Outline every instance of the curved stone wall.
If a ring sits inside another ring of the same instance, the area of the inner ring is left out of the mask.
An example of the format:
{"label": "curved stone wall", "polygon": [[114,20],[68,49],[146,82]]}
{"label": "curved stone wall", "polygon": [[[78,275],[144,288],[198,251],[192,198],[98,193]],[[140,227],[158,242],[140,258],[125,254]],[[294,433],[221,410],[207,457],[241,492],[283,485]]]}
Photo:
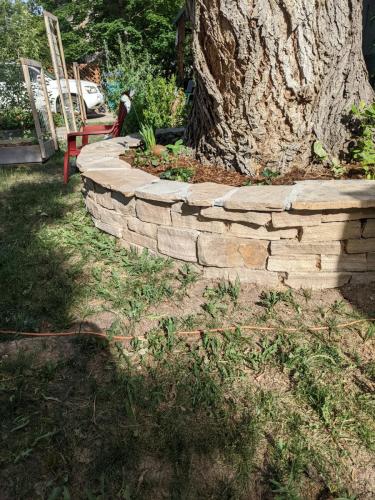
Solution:
{"label": "curved stone wall", "polygon": [[139,142],[136,136],[103,141],[85,146],[77,162],[83,178],[86,206],[98,228],[119,238],[125,247],[146,248],[151,252],[196,265],[207,278],[235,279],[238,275],[241,281],[272,287],[282,284],[295,288],[333,288],[348,284],[364,284],[375,280],[375,182],[362,180],[328,181],[303,181],[291,186],[252,186],[236,188],[213,183],[193,184],[163,180],[130,166],[119,158],[126,147],[136,147]]}

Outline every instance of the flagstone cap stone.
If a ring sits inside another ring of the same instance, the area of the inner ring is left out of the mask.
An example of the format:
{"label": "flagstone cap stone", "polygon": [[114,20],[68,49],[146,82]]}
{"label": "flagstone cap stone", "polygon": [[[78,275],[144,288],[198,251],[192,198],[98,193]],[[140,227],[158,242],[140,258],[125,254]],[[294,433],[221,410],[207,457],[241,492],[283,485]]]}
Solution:
{"label": "flagstone cap stone", "polygon": [[80,159],[80,155],[77,159],[77,165],[82,172],[87,172],[95,170],[114,170],[121,169],[119,170],[128,169],[132,169],[130,164],[118,158],[110,157],[111,158],[106,157],[103,159],[99,159],[87,161],[86,162],[86,158]]}
{"label": "flagstone cap stone", "polygon": [[245,186],[237,189],[223,200],[222,206],[227,209],[257,211],[282,211],[286,209],[288,205],[294,189],[294,186]]}
{"label": "flagstone cap stone", "polygon": [[237,190],[235,188],[221,184],[218,184],[210,182],[195,184],[190,185],[189,191],[186,200],[188,205],[195,206],[203,207],[207,207],[214,206],[215,202],[218,198],[224,197],[230,193]]}
{"label": "flagstone cap stone", "polygon": [[122,169],[118,169],[96,170],[83,172],[83,176],[108,189],[119,192],[128,197],[134,196],[136,190],[144,186],[155,182],[159,182],[158,178],[138,169],[129,169],[126,168]]}
{"label": "flagstone cap stone", "polygon": [[190,185],[187,183],[175,181],[164,180],[160,180],[159,182],[144,186],[139,189],[135,190],[135,196],[141,199],[155,201],[160,201],[168,203],[174,203],[180,201],[185,201],[187,196]]}
{"label": "flagstone cap stone", "polygon": [[331,210],[340,209],[342,210],[356,208],[371,208],[375,207],[375,182],[367,180],[333,180],[329,181],[305,181],[297,183],[294,193],[295,197],[292,201],[292,208],[298,210]]}

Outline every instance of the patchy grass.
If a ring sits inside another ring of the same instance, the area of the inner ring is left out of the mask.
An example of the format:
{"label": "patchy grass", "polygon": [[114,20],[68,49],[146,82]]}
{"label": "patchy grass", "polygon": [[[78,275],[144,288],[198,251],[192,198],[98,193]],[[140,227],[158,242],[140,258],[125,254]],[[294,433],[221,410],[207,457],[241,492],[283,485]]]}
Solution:
{"label": "patchy grass", "polygon": [[[122,250],[113,238],[96,231],[85,212],[76,175],[68,187],[61,185],[61,163],[46,166],[1,169],[0,179],[0,327],[26,330],[106,329],[109,334],[135,335],[128,346],[83,337],[30,340],[3,336],[0,342],[0,468],[1,500],[25,499],[144,499],[148,498],[205,499],[242,499],[263,498],[288,499],[374,498],[375,402],[374,328],[368,323],[340,329],[337,325],[371,314],[375,288],[323,292],[263,290],[237,283],[204,283],[189,265],[176,269],[170,261]],[[181,337],[177,331],[223,327],[237,324],[236,332],[210,333]],[[276,325],[275,332],[244,332],[243,324]],[[311,331],[313,326],[328,326],[328,331]],[[298,333],[287,333],[290,326],[299,328]]]}

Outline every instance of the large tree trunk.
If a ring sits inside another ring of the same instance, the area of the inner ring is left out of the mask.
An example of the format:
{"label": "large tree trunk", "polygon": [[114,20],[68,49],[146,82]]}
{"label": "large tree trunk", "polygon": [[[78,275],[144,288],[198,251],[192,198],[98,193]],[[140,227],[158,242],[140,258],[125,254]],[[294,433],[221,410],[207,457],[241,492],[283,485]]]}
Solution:
{"label": "large tree trunk", "polygon": [[362,0],[188,0],[188,11],[193,27],[193,51],[197,88],[190,122],[187,133],[188,139],[201,159],[213,160],[228,168],[251,174],[266,166],[285,172],[296,166],[305,167],[311,162],[312,146],[315,140],[320,140],[331,154],[338,155],[343,150],[348,137],[345,116],[352,105],[360,100],[371,101],[374,97],[365,66],[362,49]]}

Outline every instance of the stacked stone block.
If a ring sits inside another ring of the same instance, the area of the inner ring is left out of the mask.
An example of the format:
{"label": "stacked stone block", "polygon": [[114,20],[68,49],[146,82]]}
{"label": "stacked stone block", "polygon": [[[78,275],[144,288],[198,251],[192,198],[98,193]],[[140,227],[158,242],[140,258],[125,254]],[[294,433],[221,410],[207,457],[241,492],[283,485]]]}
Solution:
{"label": "stacked stone block", "polygon": [[[124,138],[92,145],[84,149],[79,158],[79,167],[83,175],[86,206],[98,228],[118,238],[124,247],[146,248],[156,254],[194,264],[208,278],[234,279],[238,276],[243,281],[265,286],[286,285],[295,288],[330,288],[352,283],[362,284],[375,280],[375,183],[368,181],[307,181],[297,183],[293,186],[253,186],[238,188],[212,183],[190,185],[185,183],[161,180],[116,159],[127,145],[135,145],[133,139]],[[102,165],[99,157],[104,154]]]}

